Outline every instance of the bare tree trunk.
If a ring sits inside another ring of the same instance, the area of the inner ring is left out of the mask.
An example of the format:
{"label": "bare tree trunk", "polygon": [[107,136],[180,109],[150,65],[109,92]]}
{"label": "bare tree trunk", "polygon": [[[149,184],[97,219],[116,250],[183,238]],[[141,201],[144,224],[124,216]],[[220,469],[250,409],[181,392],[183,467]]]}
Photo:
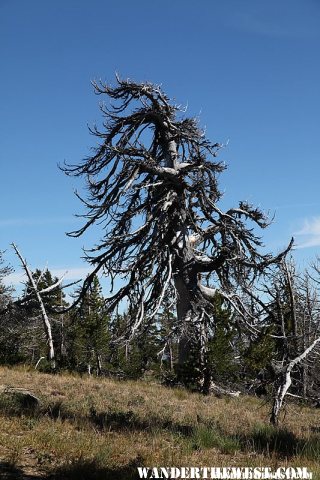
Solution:
{"label": "bare tree trunk", "polygon": [[272,409],[270,418],[270,422],[274,425],[278,425],[278,419],[283,403],[285,396],[292,383],[291,376],[291,371],[287,368],[285,372],[280,375],[279,382],[280,384],[275,395]]}
{"label": "bare tree trunk", "polygon": [[96,353],[97,372],[97,376],[100,376],[102,373],[102,364],[101,355],[98,353]]}
{"label": "bare tree trunk", "polygon": [[169,343],[169,352],[170,366],[170,370],[172,373],[174,368],[173,359],[173,354],[171,340]]}
{"label": "bare tree trunk", "polygon": [[[60,332],[61,334],[60,353],[62,359],[65,359],[67,356],[67,351],[65,343],[65,333],[64,318],[64,314],[62,313],[60,319],[61,317],[61,328]],[[60,296],[60,301],[61,309],[63,306],[63,302],[62,291],[61,289]]]}
{"label": "bare tree trunk", "polygon": [[[208,360],[208,332],[206,323],[202,315],[197,315],[192,307],[192,298],[190,291],[195,292],[198,288],[198,283],[195,275],[193,284],[188,287],[181,276],[177,276],[175,280],[175,286],[178,294],[177,305],[177,315],[179,324],[182,325],[182,331],[179,342],[178,363],[178,371],[182,372],[187,368],[193,368],[189,361],[194,361],[198,363],[199,370],[198,387],[204,394],[208,394],[210,390],[211,378],[211,371]],[[192,357],[192,350],[195,346],[195,358]]]}
{"label": "bare tree trunk", "polygon": [[212,374],[211,369],[209,363],[209,353],[208,348],[209,346],[208,331],[206,323],[203,319],[200,326],[201,330],[200,335],[200,354],[201,376],[202,376],[201,381],[201,389],[203,394],[208,395],[210,392],[211,383],[212,379]]}
{"label": "bare tree trunk", "polygon": [[[176,266],[177,274],[174,279],[174,282],[177,294],[177,301],[176,305],[178,324],[182,326],[179,342],[178,359],[178,370],[181,372],[190,359],[191,347],[191,342],[190,329],[193,315],[192,308],[192,304],[190,296],[190,291],[183,277],[184,269],[187,264],[190,252],[188,251],[187,240],[188,235],[185,223],[185,219],[186,215],[183,206],[185,201],[181,199],[181,208],[179,221],[177,222],[175,232],[175,242],[174,247],[178,254],[179,260]],[[166,166],[177,170],[177,146],[174,140],[167,138],[167,146],[165,154],[166,162]]]}
{"label": "bare tree trunk", "polygon": [[42,318],[47,341],[48,349],[48,359],[50,363],[52,368],[54,369],[56,368],[55,353],[53,342],[51,326],[42,298],[39,292],[38,287],[33,277],[32,273],[15,244],[12,244],[13,247],[22,264],[23,267],[29,280],[35,295],[40,308]]}
{"label": "bare tree trunk", "polygon": [[288,363],[283,372],[279,375],[278,382],[279,385],[274,399],[272,410],[270,418],[270,422],[275,425],[279,424],[278,423],[278,419],[283,403],[286,394],[291,385],[292,381],[291,377],[291,373],[295,365],[299,364],[303,360],[308,356],[308,355],[320,341],[320,336],[313,341],[313,342],[303,353],[292,360]]}
{"label": "bare tree trunk", "polygon": [[65,343],[65,337],[64,326],[64,322],[62,318],[61,325],[61,337],[60,352],[61,358],[65,358],[67,355],[67,351]]}
{"label": "bare tree trunk", "polygon": [[303,364],[302,367],[302,395],[305,400],[307,398],[308,388],[308,379],[307,368],[305,364]]}

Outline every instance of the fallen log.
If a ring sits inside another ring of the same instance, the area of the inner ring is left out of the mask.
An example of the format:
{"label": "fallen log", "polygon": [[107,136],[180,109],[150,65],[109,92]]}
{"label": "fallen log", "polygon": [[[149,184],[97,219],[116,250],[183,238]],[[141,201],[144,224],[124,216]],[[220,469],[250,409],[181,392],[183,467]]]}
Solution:
{"label": "fallen log", "polygon": [[218,385],[213,382],[211,382],[210,385],[209,392],[218,396],[228,396],[237,397],[239,396],[241,392],[239,391],[233,391],[226,388]]}

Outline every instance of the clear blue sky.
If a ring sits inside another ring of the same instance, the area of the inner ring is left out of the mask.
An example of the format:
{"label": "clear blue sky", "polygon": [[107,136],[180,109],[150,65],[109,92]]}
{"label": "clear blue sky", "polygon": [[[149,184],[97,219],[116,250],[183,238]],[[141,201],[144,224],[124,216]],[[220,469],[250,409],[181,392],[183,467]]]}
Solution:
{"label": "clear blue sky", "polygon": [[301,248],[294,253],[299,262],[305,262],[319,252],[320,238],[319,160],[320,156],[319,129],[320,121],[320,3],[316,0],[200,0],[124,1],[118,4],[102,0],[0,0],[1,100],[1,182],[0,249],[7,249],[6,259],[16,266],[9,244],[16,242],[33,267],[48,265],[51,270],[66,269],[76,276],[75,269],[84,267],[81,247],[93,245],[97,232],[92,232],[79,240],[67,238],[65,232],[76,227],[78,221],[72,216],[83,208],[72,192],[83,183],[66,177],[56,166],[65,160],[73,164],[86,156],[96,140],[87,133],[87,125],[101,120],[97,98],[93,93],[89,80],[101,78],[113,83],[115,70],[124,77],[161,83],[165,91],[179,103],[188,104],[187,115],[198,115],[210,139],[228,144],[219,157],[229,165],[228,171],[221,176],[221,186],[225,193],[225,206],[246,199],[276,214],[274,224],[262,234],[268,247],[276,252],[285,245],[293,234]]}

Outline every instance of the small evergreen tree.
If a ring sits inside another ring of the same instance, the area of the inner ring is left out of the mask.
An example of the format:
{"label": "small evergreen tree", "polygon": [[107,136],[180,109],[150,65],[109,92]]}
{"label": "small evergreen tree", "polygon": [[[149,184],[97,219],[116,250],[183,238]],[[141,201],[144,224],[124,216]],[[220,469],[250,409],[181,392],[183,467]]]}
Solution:
{"label": "small evergreen tree", "polygon": [[12,288],[8,287],[4,282],[5,277],[9,275],[12,271],[11,267],[6,266],[3,257],[3,252],[0,251],[0,363],[7,364],[15,363],[21,359],[20,351],[21,339],[21,330],[19,321],[11,310],[7,310],[7,307],[12,300]]}
{"label": "small evergreen tree", "polygon": [[82,370],[86,369],[90,375],[94,368],[98,376],[102,373],[103,366],[109,353],[110,334],[109,331],[109,316],[105,313],[104,304],[104,300],[100,283],[96,275],[87,292],[81,305],[74,314],[72,326],[69,333],[71,355],[76,368]]}
{"label": "small evergreen tree", "polygon": [[230,306],[228,306],[220,294],[216,293],[213,303],[213,313],[214,311],[216,325],[214,335],[209,341],[209,358],[208,360],[213,380],[224,383],[237,380],[240,368],[239,361],[235,358],[239,352],[238,351],[238,333],[237,329],[232,321],[232,314]]}
{"label": "small evergreen tree", "polygon": [[[60,367],[65,365],[67,361],[66,358],[67,354],[66,350],[65,341],[66,330],[69,322],[69,314],[59,314],[54,311],[58,308],[65,307],[69,304],[65,301],[65,294],[62,289],[61,285],[57,285],[53,290],[40,294],[51,325],[53,342],[55,353],[55,359]],[[29,348],[32,361],[37,361],[39,358],[46,357],[47,349],[47,338],[43,331],[40,306],[30,281],[28,281],[25,286],[24,297],[28,299],[23,302],[20,308],[20,313],[25,315],[28,319],[28,323],[30,335]],[[39,291],[43,291],[48,288],[56,284],[59,280],[47,269],[43,270],[37,269],[31,273]],[[42,363],[42,369],[46,365]]]}
{"label": "small evergreen tree", "polygon": [[208,341],[208,348],[204,355],[201,351],[202,346],[201,339],[196,343],[194,341],[190,351],[190,356],[183,366],[176,364],[176,369],[178,380],[190,388],[196,389],[203,376],[203,364],[207,370],[207,377],[212,379],[212,381],[225,383],[237,380],[240,370],[240,365],[235,356],[237,355],[239,347],[238,342],[238,332],[232,320],[232,312],[230,306],[228,306],[220,294],[217,291],[211,301],[215,327],[214,329],[209,330]]}
{"label": "small evergreen tree", "polygon": [[134,337],[129,340],[117,341],[117,339],[122,338],[127,324],[127,312],[116,316],[113,320],[111,327],[112,336],[115,341],[112,344],[110,354],[110,367],[111,371],[117,372],[128,378],[139,378],[148,370],[152,370],[154,374],[157,374],[160,366],[160,362],[158,357],[158,353],[161,348],[161,343],[158,325],[154,323],[143,330],[140,335]]}
{"label": "small evergreen tree", "polygon": [[174,327],[176,324],[176,317],[173,304],[167,298],[164,302],[164,307],[162,312],[158,316],[157,320],[159,331],[159,337],[161,344],[161,349],[159,353],[160,367],[160,376],[164,383],[171,385],[175,384],[177,381],[177,374],[178,366],[177,366],[179,342],[179,337]]}

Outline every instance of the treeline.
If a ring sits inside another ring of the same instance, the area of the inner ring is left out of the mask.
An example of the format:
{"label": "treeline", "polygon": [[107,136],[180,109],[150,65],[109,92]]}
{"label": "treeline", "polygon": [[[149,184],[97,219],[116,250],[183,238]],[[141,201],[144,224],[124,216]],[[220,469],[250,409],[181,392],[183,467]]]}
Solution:
{"label": "treeline", "polygon": [[[61,284],[49,292],[41,295],[51,326],[54,348],[56,370],[65,369],[97,375],[113,375],[131,378],[139,378],[148,368],[156,368],[159,357],[157,353],[161,347],[161,333],[156,325],[152,331],[146,332],[130,342],[123,340],[126,322],[126,314],[122,313],[112,317],[105,312],[103,296],[99,280],[96,276],[80,305],[66,313],[56,313],[56,311],[69,306]],[[48,358],[48,342],[38,301],[29,282],[25,286],[24,292],[18,302],[14,297],[13,287],[6,287],[3,280],[10,273],[10,269],[5,267],[1,257],[0,281],[0,363],[8,365],[23,363],[33,365],[41,370],[52,371],[52,366]],[[48,270],[42,272],[38,269],[32,273],[40,292],[57,283],[58,279]]]}
{"label": "treeline", "polygon": [[[317,343],[304,358],[298,359],[320,336],[319,270],[316,266],[302,273],[297,272],[294,263],[286,261],[270,275],[267,282],[256,287],[242,302],[247,305],[248,323],[237,312],[236,304],[227,302],[218,291],[213,301],[212,312],[215,328],[211,330],[206,366],[211,371],[212,384],[260,395],[275,395],[284,384],[289,371],[291,395],[318,402],[320,379]],[[32,272],[38,289],[43,292],[42,299],[50,321],[55,352],[55,370],[65,369],[93,375],[109,375],[124,378],[139,378],[145,375],[156,376],[169,385],[183,384],[196,389],[202,374],[200,365],[201,351],[201,342],[192,344],[192,351],[182,368],[178,361],[179,339],[175,334],[176,316],[169,299],[148,328],[144,328],[131,338],[127,334],[127,316],[125,312],[109,315],[105,309],[105,303],[98,277],[95,277],[81,304],[66,313],[56,313],[60,308],[69,306],[61,284],[52,290],[48,288],[58,282],[49,270]],[[0,268],[0,363],[10,365],[25,363],[46,371],[53,369],[48,359],[48,342],[39,305],[31,284],[27,281],[21,300],[14,300],[12,288],[5,286],[4,279],[11,272],[2,262]]]}

